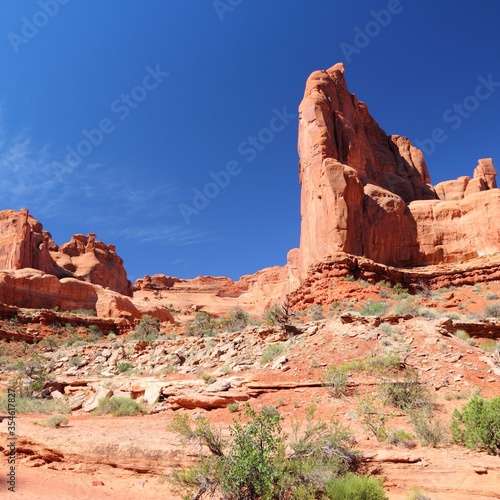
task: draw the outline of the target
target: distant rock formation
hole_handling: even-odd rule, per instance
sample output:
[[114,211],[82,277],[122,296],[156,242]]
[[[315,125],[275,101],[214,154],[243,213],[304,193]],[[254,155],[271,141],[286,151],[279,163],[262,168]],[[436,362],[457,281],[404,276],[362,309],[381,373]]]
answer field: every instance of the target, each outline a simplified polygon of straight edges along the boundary
[[496,189],[496,172],[491,159],[480,159],[472,179],[465,177],[432,186],[422,151],[412,145],[407,138],[397,135],[387,136],[370,114],[366,105],[349,92],[344,76],[344,65],[338,64],[326,71],[316,71],[308,79],[304,97],[299,109],[299,135],[298,146],[300,159],[301,207],[302,218],[300,248],[289,253],[289,263],[298,267],[300,278],[304,278],[310,265],[332,254],[343,252],[366,257],[382,264],[403,267],[421,266],[443,262],[458,262],[500,251],[500,190]]
[[124,295],[132,296],[132,285],[128,279],[122,260],[116,253],[114,245],[108,245],[95,240],[96,235],[91,233],[87,236],[77,234],[72,237],[70,241],[60,247],[53,241],[50,233],[43,230],[42,224],[32,217],[25,208],[19,212],[8,210],[0,211],[0,270],[12,270],[29,268],[39,270],[59,278],[72,278],[105,287]]

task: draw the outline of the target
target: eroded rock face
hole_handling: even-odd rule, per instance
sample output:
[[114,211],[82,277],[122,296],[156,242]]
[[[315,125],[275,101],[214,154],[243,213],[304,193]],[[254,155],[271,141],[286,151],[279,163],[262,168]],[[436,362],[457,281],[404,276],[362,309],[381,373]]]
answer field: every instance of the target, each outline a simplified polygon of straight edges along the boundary
[[29,268],[38,270],[59,278],[73,278],[106,287],[121,294],[131,296],[132,288],[123,265],[123,261],[116,253],[114,245],[108,245],[95,240],[96,234],[82,235],[74,235],[71,241],[59,247],[53,241],[49,232],[43,230],[42,224],[32,217],[25,208],[19,212],[8,210],[0,211],[0,269],[7,270],[13,270]]
[[310,265],[327,256],[339,252],[361,255],[380,263],[401,267],[433,264],[441,262],[454,262],[500,251],[500,192],[496,187],[496,172],[491,159],[480,159],[473,178],[464,177],[432,186],[423,153],[406,138],[398,135],[387,136],[370,114],[366,105],[349,92],[344,76],[344,65],[338,64],[326,71],[316,71],[308,79],[304,97],[299,109],[299,142],[302,222],[299,252],[290,254],[298,268],[300,278],[304,278]]
[[15,306],[40,309],[44,308],[51,309],[56,307],[64,311],[79,309],[95,310],[98,317],[118,318],[122,317],[129,320],[134,320],[146,314],[156,317],[161,321],[174,321],[167,307],[156,304],[151,304],[140,300],[136,300],[100,286],[72,278],[60,278],[35,269],[26,268],[24,269],[0,271],[0,303],[10,304]]

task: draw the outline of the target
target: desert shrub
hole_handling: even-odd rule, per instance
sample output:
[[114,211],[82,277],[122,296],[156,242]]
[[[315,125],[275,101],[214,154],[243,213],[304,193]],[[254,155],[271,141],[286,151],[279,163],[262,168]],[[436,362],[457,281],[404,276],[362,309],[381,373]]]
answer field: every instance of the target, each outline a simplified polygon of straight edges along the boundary
[[104,334],[97,325],[90,325],[86,328],[89,334],[89,341],[94,342],[98,341],[104,338]]
[[60,346],[62,342],[61,339],[56,335],[52,334],[47,336],[38,344],[43,347],[47,350],[51,352],[55,350],[58,346]]
[[481,342],[480,346],[484,351],[492,353],[496,350],[498,342],[497,341],[496,343],[494,339],[485,339]]
[[186,325],[185,330],[186,335],[191,336],[211,337],[216,335],[217,331],[217,324],[215,320],[207,313],[203,311],[198,311],[195,315],[194,319]]
[[459,329],[455,332],[455,336],[460,339],[465,341],[468,345],[475,345],[475,343],[474,341],[466,331],[461,329]]
[[461,411],[454,410],[452,417],[451,431],[453,440],[457,443],[462,444],[471,449],[483,449],[492,454],[500,452],[500,397],[496,397],[490,400],[475,396],[469,402],[465,404]]
[[228,411],[232,413],[237,412],[239,409],[239,403],[237,402],[232,402],[234,403],[229,403],[227,406]]
[[222,327],[225,331],[234,332],[239,331],[244,329],[251,323],[251,319],[249,315],[242,308],[236,308],[229,312],[228,316],[220,320]]
[[260,498],[267,498],[273,490],[273,484],[279,479],[279,472],[274,463],[282,459],[284,439],[280,423],[282,419],[281,415],[273,408],[263,408],[258,414],[248,406],[245,414],[249,420],[244,423],[234,420],[234,426],[231,431],[232,439],[231,447],[221,468],[222,473],[220,478],[221,490],[228,496],[235,499]]
[[118,363],[117,362],[116,368],[118,372],[123,373],[124,373],[132,369],[133,368],[133,364],[127,361],[122,361]]
[[417,373],[407,370],[403,380],[388,380],[382,384],[382,394],[387,403],[404,411],[408,411],[417,409],[432,408],[432,403],[429,391],[424,385],[419,382]]
[[430,411],[424,409],[420,411],[412,411],[410,414],[410,419],[414,430],[422,445],[427,446],[436,447],[441,444],[446,443],[448,439],[448,435],[446,427],[442,422],[442,421],[433,417]]
[[485,296],[486,300],[498,300],[499,298],[499,297],[496,293],[488,292]]
[[285,329],[286,325],[289,321],[290,315],[288,304],[286,301],[282,304],[274,304],[268,309],[264,315],[264,319],[268,324],[273,326],[278,325]]
[[388,498],[385,494],[382,482],[377,478],[362,475],[358,476],[352,474],[348,474],[342,478],[336,478],[330,481],[326,486],[326,495],[329,500],[385,500]]
[[399,301],[394,305],[393,312],[396,315],[408,315],[417,316],[419,313],[419,308],[415,304],[415,299],[411,296]]
[[68,419],[66,416],[59,414],[54,414],[47,418],[41,425],[48,427],[58,428],[61,426],[67,425],[68,423]]
[[97,316],[96,311],[91,309],[75,309],[75,310],[68,311],[71,313],[69,314],[74,314],[86,316]]
[[407,288],[403,287],[404,286],[399,283],[396,283],[393,287],[393,292],[396,296],[401,297],[403,298],[408,297],[409,293]]
[[381,288],[378,293],[381,298],[387,298],[391,297],[392,294],[390,290],[385,288]]
[[458,313],[454,312],[445,312],[444,314],[443,312],[443,317],[445,317],[454,320],[460,320],[461,318],[461,317]]
[[367,303],[362,306],[360,310],[360,313],[365,316],[381,316],[385,314],[388,308],[387,304],[383,302],[377,301],[370,299]]
[[407,432],[401,429],[391,429],[387,431],[387,443],[397,446],[402,446],[407,448],[411,448],[415,446],[412,442],[413,436]]
[[341,365],[339,366],[331,366],[324,372],[322,380],[323,385],[327,388],[330,395],[337,398],[342,396],[346,394],[348,387],[348,370],[345,366]]
[[[56,412],[61,413],[70,413],[70,410],[66,403],[62,400],[48,399],[42,399],[30,397],[21,397],[16,392],[16,412],[19,414],[27,414],[31,413],[44,414],[48,414]],[[5,415],[8,410],[7,396],[0,396],[0,413]]]
[[391,324],[383,322],[378,327],[379,330],[385,335],[390,336],[394,336],[398,334],[399,332],[398,328],[391,325]]
[[484,311],[484,316],[487,317],[500,318],[500,303],[498,302],[494,302],[496,303],[488,304],[486,307]]
[[[202,456],[200,463],[194,467],[175,472],[173,477],[185,487],[189,488],[193,498],[225,498],[233,500],[251,500],[287,498],[292,499],[338,498],[373,499],[386,498],[382,496],[373,496],[370,492],[375,491],[372,485],[354,486],[358,481],[350,477],[349,472],[358,469],[360,455],[350,449],[353,439],[349,430],[335,421],[315,423],[309,413],[306,428],[303,432],[300,423],[293,423],[293,435],[287,448],[292,451],[286,456],[287,442],[281,426],[282,417],[275,408],[264,408],[258,413],[247,404],[244,417],[233,421],[228,442],[221,439],[221,430],[214,428],[204,416],[192,422],[187,415],[175,415],[169,430],[177,432],[183,441],[193,441],[210,448],[212,456]],[[333,482],[338,478],[354,485],[336,486]],[[339,491],[348,492],[346,497],[333,496]]]
[[111,332],[107,335],[107,340],[110,342],[114,341],[117,337],[117,335],[115,333]]
[[312,320],[317,321],[323,319],[324,319],[323,308],[322,306],[318,304],[314,304],[309,308],[308,313]]
[[68,360],[68,364],[73,367],[79,367],[83,362],[82,358],[79,356],[73,356]]
[[49,374],[51,370],[51,364],[43,357],[37,354],[35,354],[25,362],[21,361],[15,364],[19,374],[10,381],[10,387],[15,390],[17,395],[22,398],[31,398],[42,390],[46,381],[49,379]]
[[432,500],[430,496],[419,488],[415,486],[414,486],[410,488],[410,489],[407,496],[407,500]]
[[362,360],[357,359],[346,362],[342,365],[346,370],[351,371],[349,370],[360,372],[382,372],[394,370],[398,370],[401,365],[401,360],[399,355],[395,353],[389,353],[383,356],[370,356]]
[[213,426],[207,418],[203,416],[198,416],[194,421],[194,428],[188,414],[175,414],[171,423],[167,426],[167,430],[178,434],[183,442],[195,442],[207,447],[214,456],[222,458],[227,442],[222,436],[221,429]]
[[217,379],[217,376],[213,374],[211,374],[207,372],[203,372],[201,375],[202,378],[208,386],[209,385],[213,384]]
[[67,346],[71,346],[78,342],[82,342],[84,341],[83,337],[79,334],[77,333],[73,333],[65,342],[64,340],[64,345]]
[[114,396],[110,398],[106,397],[99,400],[98,407],[92,412],[96,415],[111,414],[115,416],[130,416],[138,414],[144,411],[141,404],[131,398],[125,397],[118,397]]
[[260,364],[264,365],[268,363],[284,352],[286,350],[286,346],[283,344],[269,344],[265,349],[261,357]]
[[386,422],[390,415],[386,414],[381,404],[380,398],[373,396],[359,400],[356,412],[361,419],[362,426],[376,437],[378,441],[383,441],[387,438],[388,430],[386,427]]
[[134,333],[134,337],[139,340],[143,340],[150,343],[157,339],[159,335],[160,331],[160,321],[156,318],[149,315],[145,315],[141,317],[138,325],[136,327]]

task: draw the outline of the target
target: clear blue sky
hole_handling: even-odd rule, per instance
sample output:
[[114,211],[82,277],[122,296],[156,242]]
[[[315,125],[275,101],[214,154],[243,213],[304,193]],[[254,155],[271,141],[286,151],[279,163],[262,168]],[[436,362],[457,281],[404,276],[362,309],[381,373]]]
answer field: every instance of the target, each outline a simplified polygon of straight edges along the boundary
[[[27,207],[61,245],[74,233],[96,232],[99,240],[116,244],[132,280],[154,272],[183,277],[202,275],[225,275],[235,278],[268,266],[285,264],[287,250],[298,246],[300,223],[296,115],[306,78],[314,70],[327,68],[340,60],[346,64],[348,84],[386,131],[422,141],[440,127],[442,141],[427,158],[433,182],[471,174],[478,157],[492,157],[500,168],[499,114],[500,110],[500,66],[500,10],[495,0],[335,0],[48,0],[30,1],[2,2],[0,9],[0,58],[2,65],[0,84],[0,209]],[[197,200],[200,211],[193,206],[194,189],[207,190],[213,199]],[[225,187],[215,188],[210,174],[230,170],[218,179]],[[482,77],[491,89],[480,89],[481,100],[473,97]],[[67,158],[69,147],[83,155]],[[390,8],[392,15],[373,14]],[[84,129],[95,143],[85,142]]]

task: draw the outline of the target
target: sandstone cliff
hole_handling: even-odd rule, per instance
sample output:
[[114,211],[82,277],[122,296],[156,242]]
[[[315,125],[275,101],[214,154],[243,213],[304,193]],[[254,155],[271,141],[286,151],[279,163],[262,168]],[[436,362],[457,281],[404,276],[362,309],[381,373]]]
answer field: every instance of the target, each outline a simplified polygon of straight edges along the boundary
[[289,262],[295,261],[301,278],[305,278],[309,265],[338,251],[366,257],[382,264],[405,267],[421,266],[443,262],[457,262],[500,251],[500,190],[496,189],[496,172],[491,159],[480,160],[474,172],[474,178],[464,177],[433,187],[422,152],[406,138],[398,135],[387,136],[370,114],[366,105],[349,92],[344,76],[344,65],[338,64],[326,71],[316,71],[308,79],[304,97],[299,109],[299,134],[298,147],[300,159],[301,207],[302,216],[300,250],[290,255]]
[[95,234],[83,235],[74,235],[70,241],[60,247],[53,241],[49,232],[43,230],[42,224],[32,217],[25,208],[19,212],[8,210],[0,211],[0,270],[12,270],[28,268],[35,269],[58,278],[72,278],[105,287],[124,295],[132,296],[132,288],[123,265],[123,261],[116,253],[114,245],[108,245],[95,240]]

